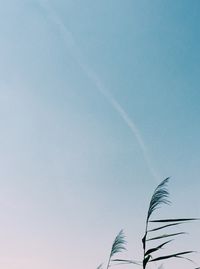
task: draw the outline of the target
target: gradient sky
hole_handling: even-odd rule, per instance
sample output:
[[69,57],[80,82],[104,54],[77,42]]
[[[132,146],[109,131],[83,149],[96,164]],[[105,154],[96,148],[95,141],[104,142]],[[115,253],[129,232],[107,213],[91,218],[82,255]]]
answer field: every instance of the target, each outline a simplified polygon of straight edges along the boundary
[[[152,1],[134,0],[48,0],[1,0],[0,17],[0,146],[0,266],[5,269],[95,269],[102,261],[106,263],[112,241],[122,227],[127,235],[128,253],[118,257],[134,259],[140,259],[142,255],[141,238],[143,234],[145,217],[152,191],[159,182],[166,177],[171,176],[169,187],[173,206],[163,208],[156,216],[165,217],[200,217],[199,197],[200,183],[199,179],[200,171],[200,55],[199,51],[200,33],[200,0],[156,0]],[[178,251],[194,249],[200,252],[199,240],[200,236],[199,223],[183,226],[190,234],[176,240],[170,249]],[[190,268],[200,266],[200,253],[191,256],[197,263],[197,266],[187,262],[178,261],[167,262],[165,268]],[[121,266],[115,268],[137,268],[134,266]]]

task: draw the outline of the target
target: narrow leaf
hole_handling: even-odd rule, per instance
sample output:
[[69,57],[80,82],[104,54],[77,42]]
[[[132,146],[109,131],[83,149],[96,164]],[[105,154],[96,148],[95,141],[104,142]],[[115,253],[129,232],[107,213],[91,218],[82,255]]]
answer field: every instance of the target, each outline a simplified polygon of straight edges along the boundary
[[193,263],[194,263],[193,260],[190,259],[186,257],[178,256],[175,258],[179,258],[187,260]]
[[182,218],[178,219],[162,219],[152,220],[149,222],[183,222],[192,221],[199,220],[199,218]]
[[180,255],[184,255],[189,254],[194,252],[192,251],[184,251],[186,252],[182,252],[169,255],[165,256],[161,256],[150,260],[150,262],[157,261],[165,259],[176,258],[185,258],[180,256]]
[[178,235],[185,234],[187,233],[183,232],[178,232],[180,233],[168,234],[164,234],[160,236],[155,237],[147,239],[147,241],[155,240],[164,238]]
[[168,228],[166,227],[174,226],[182,224],[183,223],[178,222],[177,223],[173,223],[162,226],[149,230],[147,231],[150,232],[157,231],[161,229]]
[[168,240],[170,241],[167,241],[158,246],[154,248],[152,248],[146,251],[145,256],[150,254],[154,252],[159,250],[160,249],[165,245],[172,241],[173,240]]
[[141,262],[132,260],[117,259],[111,260],[114,262],[119,262],[123,264],[132,264],[141,265]]

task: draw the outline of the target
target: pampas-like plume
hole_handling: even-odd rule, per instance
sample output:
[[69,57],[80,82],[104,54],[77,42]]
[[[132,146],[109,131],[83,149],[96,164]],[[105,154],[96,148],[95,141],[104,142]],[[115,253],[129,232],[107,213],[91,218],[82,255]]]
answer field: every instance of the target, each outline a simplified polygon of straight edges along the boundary
[[111,259],[114,255],[123,251],[124,250],[126,250],[125,244],[126,244],[125,236],[123,230],[121,230],[116,237],[112,245],[112,246],[109,258],[108,263],[106,268],[108,269],[110,267]]
[[149,221],[149,219],[153,212],[162,204],[168,204],[170,203],[169,199],[168,201],[169,193],[166,187],[166,185],[168,182],[169,178],[167,178],[164,180],[158,185],[153,194],[150,202],[147,217],[147,221]]

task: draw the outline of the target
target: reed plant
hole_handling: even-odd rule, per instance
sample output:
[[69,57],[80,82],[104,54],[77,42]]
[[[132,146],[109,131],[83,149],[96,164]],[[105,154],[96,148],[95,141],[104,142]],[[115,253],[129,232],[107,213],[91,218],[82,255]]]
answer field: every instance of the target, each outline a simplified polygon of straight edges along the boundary
[[[166,178],[156,187],[150,200],[146,218],[145,223],[145,228],[144,235],[142,239],[143,253],[143,257],[142,261],[122,259],[114,259],[115,255],[122,252],[122,251],[126,250],[126,243],[125,236],[123,230],[121,230],[115,239],[112,245],[107,264],[105,268],[106,269],[110,267],[114,264],[134,264],[146,269],[149,264],[154,262],[166,260],[174,258],[183,259],[191,261],[193,261],[187,256],[195,251],[191,250],[185,250],[165,255],[158,255],[159,251],[165,246],[171,243],[172,240],[174,240],[174,237],[179,236],[186,233],[183,231],[171,233],[165,233],[164,231],[168,228],[177,226],[188,222],[198,220],[197,218],[174,218],[156,219],[152,219],[153,213],[163,205],[168,205],[170,204],[168,188],[168,184],[169,178]],[[156,244],[152,247],[148,247],[150,241]],[[102,264],[96,268],[99,269],[104,269],[103,264]],[[200,269],[198,266],[194,269]],[[156,242],[161,242],[157,244]]]

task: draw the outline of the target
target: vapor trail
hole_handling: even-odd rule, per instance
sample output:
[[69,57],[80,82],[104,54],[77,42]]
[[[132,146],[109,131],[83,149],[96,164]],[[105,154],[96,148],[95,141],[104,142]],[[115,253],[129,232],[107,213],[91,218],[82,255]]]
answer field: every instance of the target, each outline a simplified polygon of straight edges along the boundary
[[87,65],[79,48],[76,43],[74,38],[71,32],[67,28],[62,21],[58,15],[51,7],[47,0],[39,0],[40,6],[46,10],[47,14],[52,21],[56,24],[61,35],[65,43],[66,47],[70,50],[71,54],[76,61],[89,78],[94,84],[99,93],[103,95],[107,100],[116,112],[118,113],[130,130],[135,137],[140,147],[147,165],[150,172],[154,179],[155,179],[157,183],[160,179],[157,172],[153,166],[149,156],[148,151],[141,134],[138,128],[133,120],[129,116],[123,108],[119,103],[104,86],[99,78],[95,72]]

